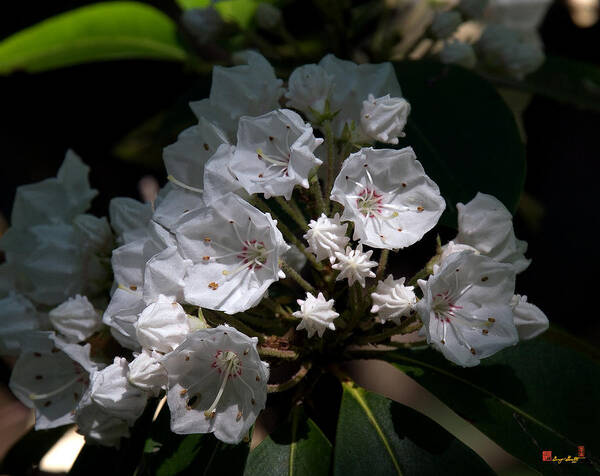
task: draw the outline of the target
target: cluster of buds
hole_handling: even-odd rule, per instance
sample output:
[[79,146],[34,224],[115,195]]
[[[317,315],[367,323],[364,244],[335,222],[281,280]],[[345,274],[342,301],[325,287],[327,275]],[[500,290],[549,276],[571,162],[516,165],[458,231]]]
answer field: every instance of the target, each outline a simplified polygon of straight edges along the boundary
[[[357,65],[328,55],[318,64],[301,66],[292,73],[286,88],[262,55],[247,51],[238,58],[244,63],[230,68],[215,67],[210,98],[190,104],[199,121],[163,151],[169,181],[151,204],[120,197],[110,202],[110,221],[84,214],[95,192],[89,188],[86,166],[70,151],[57,177],[18,189],[10,229],[0,240],[7,261],[0,266],[0,350],[19,355],[9,386],[22,402],[36,410],[36,429],[75,423],[88,441],[117,446],[150,402],[161,396],[168,402],[173,433],[213,433],[221,441],[235,444],[244,438],[266,404],[267,392],[288,389],[309,373],[313,363],[351,358],[351,348],[387,341],[394,334],[415,333],[457,365],[470,366],[521,339],[534,337],[548,326],[542,311],[514,293],[515,275],[528,267],[524,242],[515,239],[510,212],[492,196],[481,194],[465,205],[459,204],[458,236],[436,253],[421,273],[411,279],[386,273],[389,253],[412,246],[435,227],[447,204],[435,182],[427,174],[411,148],[391,148],[402,136],[410,109],[390,63]],[[270,368],[283,360],[296,362],[297,370],[287,382],[269,385]]]

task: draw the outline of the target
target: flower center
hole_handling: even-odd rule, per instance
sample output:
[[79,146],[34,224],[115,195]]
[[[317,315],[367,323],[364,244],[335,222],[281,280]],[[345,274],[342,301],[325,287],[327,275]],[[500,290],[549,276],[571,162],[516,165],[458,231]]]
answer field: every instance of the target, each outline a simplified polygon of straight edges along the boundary
[[383,208],[383,198],[382,194],[378,194],[375,190],[367,187],[365,187],[359,194],[357,200],[357,206],[360,212],[365,216],[372,218],[381,215]]
[[220,387],[212,404],[204,413],[206,418],[211,418],[214,416],[216,408],[224,392],[226,385],[230,378],[234,377],[234,378],[242,375],[242,365],[239,358],[235,352],[218,350],[215,355],[214,360],[211,366],[217,369],[220,375],[222,374]]
[[241,252],[236,257],[243,259],[244,264],[250,263],[249,268],[251,270],[254,266],[258,269],[267,262],[267,257],[268,253],[265,247],[264,242],[255,240],[244,240]]

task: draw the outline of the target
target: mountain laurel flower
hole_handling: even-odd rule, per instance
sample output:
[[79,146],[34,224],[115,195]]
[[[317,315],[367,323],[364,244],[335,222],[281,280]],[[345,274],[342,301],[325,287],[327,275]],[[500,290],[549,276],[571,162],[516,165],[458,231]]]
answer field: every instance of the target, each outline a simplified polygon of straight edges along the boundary
[[103,323],[110,327],[111,335],[118,341],[121,346],[134,351],[140,351],[140,345],[137,339],[135,324],[137,322],[139,314],[145,309],[146,305],[142,297],[142,291],[123,287],[118,287],[114,292],[108,305],[103,315]]
[[146,227],[151,219],[153,213],[151,203],[144,203],[128,197],[116,197],[111,200],[109,204],[109,219],[111,226],[115,231],[117,235],[117,244],[126,244],[138,240],[144,236]]
[[49,318],[52,325],[58,332],[72,342],[82,342],[100,329],[102,325],[102,319],[100,313],[95,310],[93,306],[85,296],[76,295],[53,309],[49,313]]
[[388,62],[377,64],[362,64],[358,65],[352,61],[342,60],[329,53],[319,62],[319,66],[323,68],[327,74],[333,77],[333,85],[329,97],[331,111],[338,111],[332,121],[333,132],[337,137],[341,136],[345,127],[353,123],[357,125],[360,123],[360,115],[363,104],[370,94],[377,98],[387,95],[394,97],[402,97],[401,90],[392,64]]
[[304,113],[311,119],[325,112],[326,106],[333,84],[333,76],[327,73],[325,69],[318,65],[314,64],[308,64],[296,68],[289,77],[288,86],[288,91],[284,94],[288,100],[287,105]]
[[294,111],[287,109],[281,109],[256,117],[242,117],[239,122],[238,139],[231,170],[248,193],[264,193],[265,197],[282,196],[289,200],[296,184],[305,188],[309,188],[308,177],[312,169],[323,162],[312,153],[324,140],[320,138],[315,138],[312,127],[308,124]]
[[122,438],[130,436],[128,422],[109,413],[100,405],[95,402],[91,397],[90,389],[88,389],[81,399],[74,413],[74,419],[77,426],[77,432],[84,436],[86,441],[105,446],[118,447]]
[[32,303],[25,297],[11,290],[9,295],[0,300],[0,355],[9,355],[18,354],[21,349],[19,336],[26,336],[30,332],[39,329],[41,322],[37,311]]
[[382,97],[376,98],[370,93],[368,97],[363,103],[360,120],[361,126],[366,135],[372,139],[382,142],[392,144],[398,144],[398,137],[404,137],[405,133],[403,131],[410,113],[410,105],[404,98],[392,97],[389,94]]
[[176,142],[166,147],[163,151],[163,158],[169,179],[178,186],[192,191],[203,192],[204,166],[220,145],[228,143],[228,139],[223,131],[203,117],[201,117],[198,124],[182,131],[179,135]]
[[511,301],[511,305],[513,309],[514,318],[514,322],[516,326],[520,340],[527,340],[538,336],[549,328],[549,322],[547,316],[535,305],[527,301],[527,296],[514,295]]
[[365,285],[365,278],[371,278],[377,276],[369,269],[378,265],[376,261],[368,261],[374,251],[372,250],[363,253],[362,244],[359,244],[355,250],[347,246],[345,253],[336,252],[335,255],[338,262],[332,266],[332,268],[341,271],[336,280],[348,279],[349,286],[352,286],[356,280],[364,289]]
[[190,103],[191,109],[199,119],[203,117],[211,121],[231,138],[235,137],[239,118],[243,116],[259,116],[279,107],[279,100],[284,92],[283,81],[276,78],[274,69],[266,59],[257,52],[247,50],[234,54],[234,60],[244,63],[231,67],[214,66],[212,73],[212,83],[209,98]]
[[433,37],[438,40],[444,40],[452,36],[462,22],[462,18],[460,13],[451,9],[450,11],[446,11],[436,12],[430,27],[430,32]]
[[511,264],[515,269],[517,273],[524,271],[529,265],[531,261],[523,256],[527,248],[527,243],[515,237],[511,213],[506,208],[499,200],[488,194],[479,193],[467,204],[457,203],[458,215],[458,235],[453,240],[455,244],[468,245],[476,249],[481,253],[499,262]]
[[110,365],[99,371],[93,371],[90,376],[90,397],[97,404],[101,406],[106,413],[126,421],[131,425],[140,417],[145,408],[148,398],[148,394],[130,383],[128,379],[129,367],[126,358],[115,357],[113,364]]
[[128,379],[131,384],[152,395],[158,396],[161,390],[167,386],[167,376],[166,371],[159,361],[164,356],[153,350],[143,349],[142,352],[135,356],[132,362],[129,363],[129,368]]
[[167,371],[169,385],[167,400],[171,414],[171,430],[179,434],[202,433],[213,433],[220,441],[231,444],[239,443],[254,423],[260,411],[265,408],[269,371],[268,364],[260,360],[256,346],[258,338],[251,338],[231,327],[222,325],[215,328],[196,331],[192,334],[174,351],[166,355],[161,362]]
[[441,195],[438,187],[425,173],[412,148],[408,147],[401,150],[364,148],[348,157],[344,162],[332,188],[331,198],[345,206],[341,220],[351,220],[354,224],[354,239],[366,245],[376,248],[394,249],[407,247],[420,240],[424,234],[435,226],[445,208],[445,202]]
[[52,428],[69,424],[74,422],[74,411],[89,384],[89,372],[96,370],[97,364],[90,359],[90,343],[83,346],[76,344],[70,344],[60,339],[55,339],[53,333],[44,332],[37,338],[28,340],[28,348],[25,348],[17,360],[12,372],[9,386],[14,395],[25,405],[35,409],[36,417],[35,426],[36,430]]
[[323,213],[316,221],[312,219],[308,225],[309,229],[303,237],[310,244],[306,249],[316,255],[318,261],[328,258],[332,265],[335,261],[335,252],[343,253],[345,248],[350,239],[346,236],[347,224],[341,224],[339,215],[337,212],[333,218],[329,218]]
[[439,54],[440,61],[445,64],[455,64],[470,69],[474,68],[477,62],[477,58],[474,49],[470,44],[457,41],[452,41],[450,42],[446,42]]
[[193,322],[187,316],[182,306],[167,296],[160,295],[157,301],[146,307],[141,313],[135,325],[137,339],[142,347],[160,352],[167,353],[175,349],[187,336],[193,329]]
[[236,193],[244,198],[248,197],[247,192],[243,189],[242,185],[232,171],[231,167],[234,161],[236,147],[228,144],[222,144],[208,161],[204,168],[204,189],[203,198],[207,206],[230,192]]
[[335,331],[335,327],[333,320],[340,315],[333,309],[334,303],[333,299],[326,301],[322,293],[319,293],[317,297],[307,292],[305,301],[298,299],[297,302],[300,306],[300,310],[293,313],[292,315],[303,320],[295,329],[299,330],[305,329],[310,339],[316,332],[319,337],[323,337],[324,332],[328,328]]
[[517,343],[518,335],[513,319],[513,311],[510,304],[514,292],[515,280],[515,272],[512,266],[495,261],[485,256],[466,251],[451,255],[427,281],[418,280],[424,297],[415,305],[423,324],[422,331],[430,344],[438,350],[449,360],[463,367],[470,367],[479,364],[481,359],[492,355],[502,349]]
[[185,281],[184,295],[187,302],[206,308],[224,311],[229,314],[241,312],[254,306],[261,300],[270,285],[279,279],[279,258],[289,249],[271,216],[263,213],[246,202],[236,195],[230,193],[221,199],[214,202],[212,206],[196,210],[186,214],[176,228],[176,234],[180,250],[186,259],[190,259],[194,263],[188,269]]
[[373,305],[370,312],[377,314],[376,318],[383,324],[389,320],[399,325],[401,321],[402,317],[409,317],[414,311],[414,307],[416,303],[416,297],[413,286],[404,286],[405,278],[403,277],[396,281],[390,273],[384,281],[379,281],[375,291],[371,295]]
[[441,248],[442,251],[440,255],[439,264],[443,263],[447,258],[455,253],[459,253],[463,251],[470,251],[476,254],[480,254],[478,250],[469,245],[463,244],[458,244],[453,241],[449,241],[448,243]]

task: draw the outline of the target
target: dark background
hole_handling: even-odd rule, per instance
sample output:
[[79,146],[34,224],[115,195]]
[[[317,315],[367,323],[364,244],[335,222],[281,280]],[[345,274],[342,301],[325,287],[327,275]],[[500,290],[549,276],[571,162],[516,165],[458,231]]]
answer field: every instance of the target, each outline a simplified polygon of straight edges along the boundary
[[[138,196],[137,183],[145,174],[154,174],[162,185],[165,175],[155,159],[144,165],[121,160],[114,155],[114,147],[126,134],[150,117],[177,103],[183,111],[192,86],[201,92],[204,83],[179,64],[148,61],[123,61],[79,66],[35,75],[17,73],[0,79],[0,211],[9,219],[16,186],[55,175],[68,148],[73,148],[91,168],[91,185],[102,193],[94,200],[92,213],[106,216],[110,198],[117,196]],[[517,236],[529,242],[528,256],[533,258],[533,265],[518,278],[518,290],[545,311],[552,322],[595,344],[600,336],[600,317],[596,307],[597,287],[596,268],[600,262],[595,225],[599,222],[597,209],[598,175],[600,114],[576,109],[544,98],[534,97],[524,114],[525,131],[528,137],[528,174],[525,189],[527,195],[542,206],[543,218],[539,227],[534,226],[518,212],[515,223]],[[565,5],[556,2],[550,9],[540,30],[547,54],[600,63],[600,24],[584,29],[573,25]],[[52,2],[38,2],[33,8],[28,2],[13,2],[10,12],[3,11],[0,17],[0,39],[57,13],[91,2],[56,0]],[[155,139],[166,145],[175,138],[167,136]],[[184,120],[194,121],[189,112]]]

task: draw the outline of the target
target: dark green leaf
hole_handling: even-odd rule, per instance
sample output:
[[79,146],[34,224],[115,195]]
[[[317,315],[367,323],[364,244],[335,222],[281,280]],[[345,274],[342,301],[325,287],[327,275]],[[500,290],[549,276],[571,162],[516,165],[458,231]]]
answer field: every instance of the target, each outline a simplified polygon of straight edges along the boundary
[[456,202],[468,202],[480,191],[494,195],[514,212],[518,203],[525,177],[525,152],[514,117],[492,85],[477,75],[463,68],[425,61],[406,61],[396,63],[396,70],[404,95],[411,105],[411,111],[405,132],[406,136],[399,145],[413,147],[427,174],[438,184],[447,204],[446,211],[442,219],[444,224],[456,227]]
[[105,2],[82,7],[53,17],[4,39],[0,44],[0,74],[7,74],[16,71],[38,72],[67,66],[96,61],[137,58],[182,61],[186,60],[186,53],[178,42],[175,24],[164,14],[150,6],[135,2]]
[[250,453],[244,475],[249,476],[316,476],[328,474],[331,460],[331,444],[313,421],[305,415],[301,407],[295,407],[292,413],[290,422],[268,437]]
[[353,382],[343,382],[343,394],[336,436],[334,455],[334,475],[344,476],[363,475],[377,476],[402,475],[479,475],[494,474],[479,456],[430,419],[412,409],[393,401],[355,386]]
[[0,474],[6,474],[17,475],[30,473],[32,469],[38,465],[43,457],[65,433],[69,428],[66,426],[45,430],[41,430],[37,431],[33,429],[26,434],[11,448],[2,461],[0,465]]
[[406,365],[421,368],[421,373],[406,372],[413,378],[510,453],[543,473],[552,471],[541,458],[543,450],[548,450],[558,457],[576,456],[580,445],[585,446],[588,460],[569,467],[570,474],[584,474],[594,469],[590,457],[600,454],[600,441],[598,437],[600,389],[600,367],[577,352],[539,339],[524,342],[484,360],[478,367],[464,369],[449,363],[439,353],[432,350],[416,352],[395,352],[385,359],[397,362],[399,368],[406,371]]

